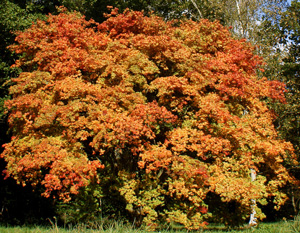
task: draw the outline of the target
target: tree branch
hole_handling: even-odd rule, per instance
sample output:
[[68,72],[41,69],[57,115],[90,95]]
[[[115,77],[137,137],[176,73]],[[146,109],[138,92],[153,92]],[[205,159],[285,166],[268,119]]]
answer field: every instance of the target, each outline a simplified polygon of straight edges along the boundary
[[191,0],[192,3],[198,12],[198,13],[201,19],[202,17],[203,19],[203,16],[199,8],[194,0]]

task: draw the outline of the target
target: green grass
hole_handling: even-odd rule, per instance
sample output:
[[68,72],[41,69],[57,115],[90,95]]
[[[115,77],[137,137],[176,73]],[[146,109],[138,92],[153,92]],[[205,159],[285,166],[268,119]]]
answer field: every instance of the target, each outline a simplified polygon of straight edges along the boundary
[[[10,227],[0,226],[0,233],[95,233],[99,232],[108,233],[146,233],[147,231],[139,229],[134,229],[134,227],[129,225],[123,224],[119,222],[100,222],[102,223],[94,224],[93,229],[89,229],[86,225],[77,225],[73,227],[68,227],[62,228],[53,223],[51,227],[34,226],[30,227],[26,226],[20,226]],[[300,232],[300,216],[293,221],[284,221],[272,223],[261,223],[256,227],[252,228],[248,228],[237,230],[227,230],[219,226],[211,226],[206,230],[200,230],[194,232],[215,233],[222,233],[226,232],[237,233],[296,233]],[[185,233],[190,232],[186,230],[182,230],[166,229],[165,230],[155,231],[162,233]]]

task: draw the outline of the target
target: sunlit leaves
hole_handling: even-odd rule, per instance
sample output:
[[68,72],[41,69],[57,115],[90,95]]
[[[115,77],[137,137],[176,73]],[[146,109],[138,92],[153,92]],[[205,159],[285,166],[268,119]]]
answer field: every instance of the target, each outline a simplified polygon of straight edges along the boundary
[[[293,149],[289,143],[279,140],[273,124],[275,117],[262,100],[266,98],[284,101],[284,86],[280,83],[257,78],[256,71],[262,63],[261,59],[252,53],[253,49],[244,41],[233,40],[228,31],[218,23],[205,20],[198,23],[190,21],[173,22],[167,23],[155,16],[146,17],[140,12],[126,11],[120,15],[114,8],[109,18],[101,24],[86,20],[78,13],[62,13],[57,16],[50,15],[46,22],[39,21],[26,31],[18,34],[17,41],[11,48],[24,56],[15,64],[27,70],[14,80],[16,84],[11,88],[12,100],[5,102],[10,114],[9,121],[14,138],[6,145],[2,155],[8,163],[7,174],[23,184],[42,185],[45,189],[44,196],[55,197],[68,201],[86,187],[98,186],[104,198],[110,196],[112,191],[123,201],[129,214],[140,224],[144,223],[151,229],[156,228],[161,220],[183,224],[188,229],[197,229],[204,227],[216,207],[214,203],[208,206],[208,197],[215,194],[224,206],[231,202],[238,202],[239,210],[236,214],[246,219],[252,198],[265,205],[266,197],[274,196],[279,207],[286,199],[279,189],[288,181],[292,182],[292,178],[282,164],[289,154],[293,157]],[[254,169],[260,174],[255,182],[250,182],[249,169]]]

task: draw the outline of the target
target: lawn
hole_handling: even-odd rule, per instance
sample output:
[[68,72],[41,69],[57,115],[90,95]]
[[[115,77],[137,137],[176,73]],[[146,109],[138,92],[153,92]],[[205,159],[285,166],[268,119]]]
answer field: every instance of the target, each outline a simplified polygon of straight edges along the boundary
[[[109,224],[101,224],[95,225],[95,229],[89,229],[84,225],[78,225],[73,227],[65,228],[58,227],[55,223],[52,227],[32,226],[33,227],[23,226],[18,226],[10,227],[0,226],[0,233],[82,233],[80,232],[93,233],[99,232],[108,233],[144,233],[148,231],[143,230],[135,229],[131,226],[125,225],[117,222],[113,222]],[[219,226],[211,226],[206,230],[200,230],[194,232],[220,233],[228,232],[235,233],[296,233],[300,232],[300,218],[295,219],[297,220],[291,221],[284,221],[272,223],[262,223],[257,226],[258,227],[245,229],[235,230],[227,230]],[[180,230],[164,229],[166,230],[155,231],[162,233],[186,233],[190,231],[185,230]]]

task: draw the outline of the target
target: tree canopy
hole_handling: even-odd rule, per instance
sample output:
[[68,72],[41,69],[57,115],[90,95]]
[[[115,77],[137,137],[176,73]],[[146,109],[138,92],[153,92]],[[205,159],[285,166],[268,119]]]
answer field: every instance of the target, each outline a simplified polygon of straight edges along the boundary
[[300,1],[292,1],[292,5],[288,9],[283,16],[281,23],[284,38],[282,41],[287,48],[288,48],[288,52],[283,59],[282,67],[281,78],[286,84],[289,91],[286,96],[287,97],[288,105],[280,106],[286,109],[281,112],[278,122],[280,130],[285,138],[290,141],[294,144],[298,154],[300,155],[300,115],[299,111],[300,107],[299,103],[300,95],[300,76],[299,72],[300,68]]
[[[266,204],[266,199],[272,197],[277,207],[281,206],[288,196],[280,190],[288,182],[293,182],[293,178],[284,165],[284,161],[295,162],[292,145],[279,138],[274,126],[275,114],[268,109],[265,99],[284,102],[285,84],[258,77],[257,70],[262,66],[262,59],[254,54],[254,48],[244,40],[235,40],[229,31],[218,22],[184,20],[167,22],[156,16],[144,16],[142,12],[127,10],[120,15],[114,7],[104,23],[87,20],[80,14],[63,12],[56,16],[50,14],[46,21],[38,21],[28,29],[17,34],[16,43],[9,48],[22,56],[14,65],[22,68],[22,73],[12,81],[16,84],[10,88],[11,99],[4,104],[8,110],[10,130],[13,136],[1,155],[7,163],[6,174],[24,185],[28,184],[43,190],[43,196],[58,198],[66,202],[87,191],[93,198],[112,198],[110,193],[115,192],[113,205],[123,205],[131,218],[152,228],[156,227],[160,221],[177,222],[189,229],[198,229],[205,226],[211,217],[229,225],[238,223],[249,217],[252,198],[262,205]],[[254,169],[258,174],[255,181],[250,180],[250,169]],[[256,205],[257,216],[262,219],[264,215]]]

